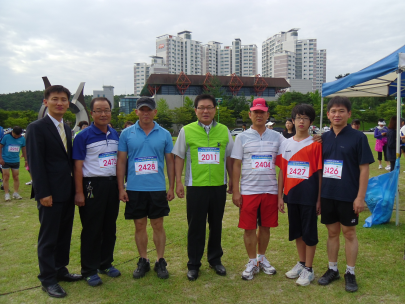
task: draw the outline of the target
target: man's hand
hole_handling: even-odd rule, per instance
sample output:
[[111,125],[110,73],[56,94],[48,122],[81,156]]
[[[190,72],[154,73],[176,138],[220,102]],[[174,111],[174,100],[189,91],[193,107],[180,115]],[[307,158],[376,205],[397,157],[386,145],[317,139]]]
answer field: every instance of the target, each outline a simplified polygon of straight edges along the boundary
[[3,167],[5,164],[5,160],[4,162],[3,158],[0,157],[0,163]]
[[169,189],[167,193],[167,199],[168,201],[172,201],[173,200],[175,196],[174,195],[174,191],[173,189]]
[[75,205],[77,205],[79,207],[85,206],[85,200],[84,193],[80,192],[75,194]]
[[316,204],[316,214],[319,215],[321,214],[321,202],[319,199]]
[[365,203],[364,199],[363,199],[356,197],[356,198],[353,204],[353,208],[354,212],[358,215],[363,211],[364,211],[365,207]]
[[184,187],[182,183],[180,182],[176,182],[176,193],[179,198],[184,198]]
[[43,205],[45,207],[52,207],[53,202],[52,200],[52,196],[48,196],[48,197],[41,198],[40,201],[41,205]]
[[313,136],[313,141],[317,142],[322,143],[322,137],[320,135],[316,134],[314,135]]
[[240,208],[242,205],[242,197],[240,193],[233,193],[232,198],[232,200],[235,205],[236,206]]
[[120,201],[127,202],[129,201],[128,195],[126,191],[124,190],[119,190],[119,197]]
[[228,183],[228,188],[227,193],[232,194],[233,190],[232,186],[233,188],[233,184],[232,179],[230,176]]
[[279,196],[278,201],[278,208],[281,213],[285,213],[284,208],[284,203],[283,198],[280,198]]

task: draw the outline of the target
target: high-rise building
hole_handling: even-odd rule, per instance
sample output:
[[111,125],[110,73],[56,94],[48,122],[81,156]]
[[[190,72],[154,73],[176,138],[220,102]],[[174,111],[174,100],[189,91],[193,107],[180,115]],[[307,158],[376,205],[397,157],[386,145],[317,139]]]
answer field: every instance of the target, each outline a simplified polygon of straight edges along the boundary
[[202,73],[204,76],[207,72],[213,75],[219,75],[219,69],[218,71],[219,66],[218,64],[219,53],[221,49],[221,44],[223,43],[212,41],[211,41],[207,44],[202,46],[202,55],[201,59],[202,65]]
[[219,50],[218,53],[218,76],[227,76],[232,74],[232,47],[230,46],[224,46],[224,48]]
[[[306,79],[312,81],[312,91],[321,90],[322,83],[326,82],[326,50],[317,50],[317,39],[298,39],[298,28],[294,28],[286,32],[281,32],[265,40],[262,45],[262,77],[282,77],[288,79]],[[318,55],[322,57],[322,67],[319,66],[320,62],[318,59]]]
[[137,97],[141,92],[150,74],[168,74],[168,68],[163,62],[163,58],[158,56],[151,56],[151,64],[143,63],[135,63],[134,68],[134,92]]

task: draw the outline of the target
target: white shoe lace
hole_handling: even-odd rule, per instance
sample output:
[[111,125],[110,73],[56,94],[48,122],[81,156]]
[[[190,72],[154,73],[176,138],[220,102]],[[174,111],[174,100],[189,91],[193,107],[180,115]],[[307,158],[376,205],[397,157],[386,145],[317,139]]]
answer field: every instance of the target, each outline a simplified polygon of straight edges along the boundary
[[309,276],[310,272],[308,270],[304,269],[300,274],[300,279],[305,279]]
[[257,265],[251,262],[249,262],[249,263],[244,266],[246,266],[246,270],[244,271],[248,272],[251,272],[253,268],[257,266]]

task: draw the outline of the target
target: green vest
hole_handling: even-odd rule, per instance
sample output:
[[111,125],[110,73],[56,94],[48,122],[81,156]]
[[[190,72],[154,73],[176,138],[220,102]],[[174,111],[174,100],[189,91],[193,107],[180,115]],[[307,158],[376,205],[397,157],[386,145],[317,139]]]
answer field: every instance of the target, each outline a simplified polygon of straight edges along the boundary
[[[185,140],[190,150],[191,162],[192,186],[219,186],[225,184],[225,154],[226,148],[229,141],[228,136],[228,129],[226,126],[219,123],[213,123],[208,135],[207,134],[204,128],[197,124],[199,122],[194,122],[183,127],[185,134]],[[219,164],[199,164],[198,153],[200,147],[200,154],[205,154],[201,148],[219,148],[219,158],[218,160]],[[204,159],[205,155],[201,155],[200,160]],[[215,157],[212,153],[211,157]]]

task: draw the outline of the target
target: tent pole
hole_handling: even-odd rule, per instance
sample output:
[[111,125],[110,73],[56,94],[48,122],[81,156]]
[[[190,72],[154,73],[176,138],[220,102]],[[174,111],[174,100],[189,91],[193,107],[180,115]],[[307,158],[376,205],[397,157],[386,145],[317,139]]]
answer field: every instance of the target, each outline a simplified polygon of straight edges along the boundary
[[[401,76],[402,71],[399,68],[398,72],[397,81],[397,119],[396,150],[396,157],[399,158],[400,156],[400,129],[401,123],[400,125],[401,109],[401,88],[402,90],[401,83],[402,83]],[[399,183],[397,183],[396,200],[396,226],[400,225],[399,224]]]
[[323,130],[322,126],[323,120],[323,102],[324,104],[323,99],[323,97],[321,97],[321,106],[320,121],[320,131],[322,135],[322,130]]

